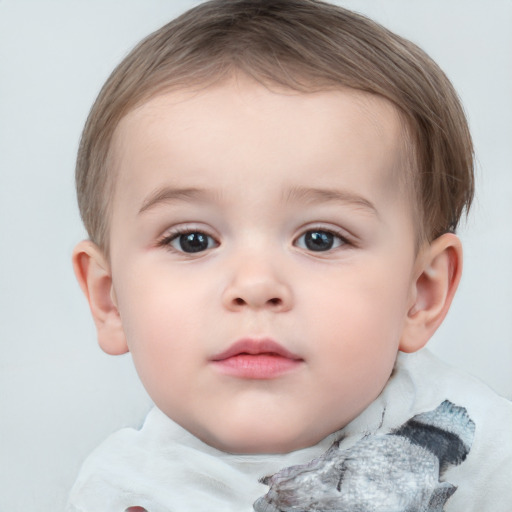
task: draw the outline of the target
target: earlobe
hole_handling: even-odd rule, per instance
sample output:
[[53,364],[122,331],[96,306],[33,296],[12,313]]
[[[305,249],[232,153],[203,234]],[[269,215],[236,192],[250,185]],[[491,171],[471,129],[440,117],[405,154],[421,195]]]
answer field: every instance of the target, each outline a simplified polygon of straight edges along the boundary
[[87,298],[97,331],[98,341],[102,349],[108,354],[117,355],[126,353],[128,349],[121,321],[113,288],[110,267],[100,248],[91,241],[85,240],[75,246],[72,257],[75,274],[82,290]]
[[399,348],[404,352],[415,352],[424,346],[432,336],[444,319],[448,311],[459,283],[462,271],[462,244],[456,235],[449,233],[440,236],[421,252],[418,258],[418,267],[413,285],[413,303],[408,311]]

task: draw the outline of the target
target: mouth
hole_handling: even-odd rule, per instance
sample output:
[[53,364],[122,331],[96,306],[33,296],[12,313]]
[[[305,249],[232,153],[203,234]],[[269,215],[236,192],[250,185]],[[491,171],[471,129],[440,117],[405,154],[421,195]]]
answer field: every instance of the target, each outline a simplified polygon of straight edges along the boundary
[[226,350],[214,356],[211,361],[215,368],[222,373],[229,376],[246,379],[273,379],[289,373],[299,368],[304,361],[301,357],[291,352],[276,342],[270,339],[257,339],[245,338],[236,342]]

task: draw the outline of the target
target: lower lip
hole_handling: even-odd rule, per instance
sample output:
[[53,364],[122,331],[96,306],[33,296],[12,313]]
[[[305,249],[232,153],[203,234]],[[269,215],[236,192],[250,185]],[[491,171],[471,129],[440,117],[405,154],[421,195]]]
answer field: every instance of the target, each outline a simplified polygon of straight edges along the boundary
[[299,359],[291,359],[275,354],[240,354],[221,360],[212,362],[223,374],[240,378],[251,379],[271,379],[276,378],[291,372],[300,367],[303,361]]

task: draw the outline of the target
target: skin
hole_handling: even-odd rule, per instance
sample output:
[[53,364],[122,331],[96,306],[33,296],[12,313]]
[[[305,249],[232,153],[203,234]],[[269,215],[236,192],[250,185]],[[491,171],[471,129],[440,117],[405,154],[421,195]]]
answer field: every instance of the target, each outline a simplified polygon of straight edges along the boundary
[[[125,116],[116,130],[112,153],[117,175],[112,207],[109,259],[91,241],[80,242],[74,253],[75,272],[90,304],[102,349],[111,354],[131,353],[140,378],[157,406],[175,421],[207,443],[222,450],[239,453],[286,452],[314,444],[351,421],[378,396],[388,380],[399,350],[411,352],[422,347],[445,317],[461,274],[461,246],[456,236],[448,234],[418,249],[413,205],[399,178],[406,160],[402,147],[403,127],[395,108],[384,99],[348,89],[305,94],[266,87],[240,77],[198,92],[182,91],[162,94]],[[254,379],[227,375],[211,360],[238,340],[248,337],[254,340],[270,338],[300,358],[292,369],[272,378]],[[208,247],[196,253],[184,252],[181,233],[202,232]],[[312,251],[305,237],[320,233],[331,237],[332,248]]]

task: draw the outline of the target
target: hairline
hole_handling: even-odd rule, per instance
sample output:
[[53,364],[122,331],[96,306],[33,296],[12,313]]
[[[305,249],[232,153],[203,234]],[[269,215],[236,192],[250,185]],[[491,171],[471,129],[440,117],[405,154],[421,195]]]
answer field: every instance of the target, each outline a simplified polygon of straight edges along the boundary
[[[112,139],[120,122],[130,112],[154,97],[169,91],[194,88],[199,91],[221,81],[235,72],[242,72],[266,86],[276,84],[287,89],[305,93],[331,89],[348,88],[385,98],[398,109],[406,135],[403,139],[407,160],[400,176],[414,186],[414,216],[419,241],[429,242],[446,232],[454,232],[463,212],[469,212],[474,188],[472,142],[464,112],[453,86],[440,68],[421,48],[362,15],[319,0],[282,0],[268,5],[260,0],[210,0],[193,8],[145,38],[115,69],[103,87],[88,117],[78,152],[76,182],[81,216],[92,240],[108,250],[112,200],[117,178],[111,171]],[[276,42],[269,42],[269,33],[276,35]],[[300,9],[288,10],[292,3]]]
[[284,81],[264,79],[253,74],[249,75],[244,71],[234,66],[231,73],[220,73],[205,80],[191,78],[188,82],[170,83],[163,83],[142,95],[138,100],[131,105],[127,105],[119,119],[113,127],[107,149],[102,171],[105,175],[105,186],[101,203],[102,209],[99,240],[93,240],[100,248],[108,259],[110,258],[110,232],[113,200],[116,190],[116,182],[120,170],[115,161],[114,147],[120,124],[128,115],[143,107],[156,98],[172,93],[185,92],[198,93],[207,91],[213,87],[226,85],[230,80],[237,79],[240,75],[253,80],[257,83],[272,91],[272,86],[277,86],[280,92],[285,91],[291,91],[303,94],[313,94],[318,92],[341,91],[353,91],[358,93],[363,97],[375,97],[383,99],[391,105],[396,113],[400,123],[400,163],[392,173],[392,177],[396,179],[401,192],[407,194],[411,214],[415,214],[414,227],[416,235],[415,240],[415,247],[416,251],[428,238],[426,227],[423,222],[424,217],[419,182],[419,169],[416,147],[412,133],[414,129],[409,115],[397,104],[381,94],[341,84],[336,82],[312,85],[308,89],[307,81],[301,82],[301,87],[294,87]]

